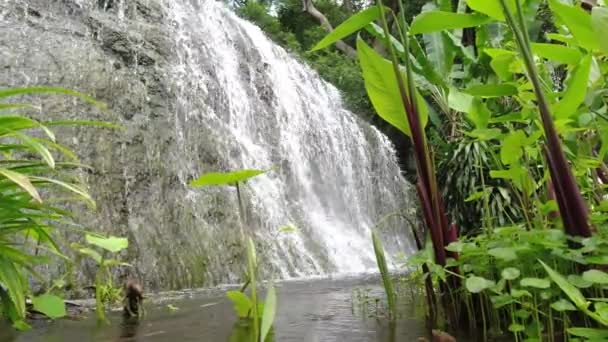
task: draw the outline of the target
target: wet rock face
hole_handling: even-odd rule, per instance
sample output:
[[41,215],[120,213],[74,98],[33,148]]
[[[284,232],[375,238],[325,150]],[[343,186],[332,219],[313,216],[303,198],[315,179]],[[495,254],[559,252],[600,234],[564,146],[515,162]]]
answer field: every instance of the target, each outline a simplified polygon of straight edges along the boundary
[[[375,267],[368,231],[381,216],[409,206],[409,192],[399,170],[393,150],[387,139],[342,108],[338,92],[269,41],[253,26],[240,20],[210,0],[165,1],[155,0],[4,0],[0,8],[0,87],[39,85],[68,87],[86,93],[107,104],[110,110],[103,111],[74,99],[57,96],[42,96],[30,100],[41,107],[40,120],[76,118],[109,121],[123,125],[122,131],[93,128],[59,128],[56,133],[62,143],[74,147],[83,164],[93,167],[82,175],[98,205],[94,211],[76,206],[78,223],[90,229],[128,237],[131,245],[123,256],[134,268],[116,271],[134,273],[148,289],[172,289],[238,281],[242,275],[244,255],[239,235],[236,196],[234,189],[191,189],[186,184],[206,171],[279,166],[281,170],[252,182],[244,189],[249,228],[256,238],[264,274],[275,278],[362,270]],[[388,248],[407,252],[410,247],[404,222],[395,222]],[[298,232],[285,237],[276,228],[289,222],[299,227]],[[94,269],[85,263],[79,280],[91,283]],[[63,269],[48,269],[53,274]]]
[[[107,104],[110,110],[102,111],[70,98],[50,96],[32,100],[41,106],[41,119],[84,118],[108,121],[123,124],[125,131],[112,131],[94,128],[78,129],[60,129],[58,135],[62,142],[75,147],[83,163],[94,168],[84,176],[99,207],[96,211],[82,210],[77,221],[89,228],[128,236],[132,244],[126,259],[133,261],[136,272],[146,280],[151,288],[174,288],[226,280],[232,275],[229,266],[220,273],[212,275],[208,253],[197,240],[209,240],[203,227],[185,233],[174,233],[185,226],[194,225],[196,211],[228,224],[235,216],[212,204],[217,201],[228,201],[226,193],[216,192],[204,198],[196,209],[184,201],[186,187],[179,174],[180,152],[176,147],[172,120],[176,95],[169,89],[165,67],[175,51],[168,31],[160,23],[164,16],[159,4],[149,1],[129,1],[129,8],[121,8],[119,1],[98,1],[97,6],[71,1],[28,0],[3,2],[0,6],[0,44],[6,48],[0,51],[0,86],[46,85],[68,87],[90,95]],[[202,169],[218,168],[220,158],[211,138],[201,126],[197,158]],[[224,239],[232,243],[236,237],[226,233]],[[93,270],[86,275],[91,279]]]

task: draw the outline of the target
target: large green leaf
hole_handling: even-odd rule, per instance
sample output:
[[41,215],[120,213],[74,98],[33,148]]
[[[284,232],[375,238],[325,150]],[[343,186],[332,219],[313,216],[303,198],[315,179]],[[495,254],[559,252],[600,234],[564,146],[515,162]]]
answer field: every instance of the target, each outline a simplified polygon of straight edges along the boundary
[[[499,0],[466,0],[467,5],[472,9],[476,11],[487,15],[493,18],[498,20],[505,21],[505,17],[503,13],[503,9],[501,4]],[[515,12],[515,0],[508,0],[507,4],[511,10],[511,12]]]
[[575,327],[567,329],[568,333],[575,336],[588,338],[591,341],[605,341],[608,337],[608,330],[604,329],[582,328]]
[[567,5],[558,0],[549,0],[550,7],[555,15],[566,25],[580,46],[588,50],[597,50],[599,47],[599,36],[596,36],[592,22],[591,15],[578,6],[573,6]]
[[501,277],[506,280],[513,280],[519,277],[521,273],[520,273],[519,269],[512,267],[508,267],[504,269],[503,269],[501,273]]
[[[396,76],[391,62],[381,57],[374,49],[370,47],[360,38],[357,39],[357,51],[364,78],[367,93],[378,115],[405,134],[411,137],[411,132],[402,101]],[[416,90],[419,120],[424,129],[428,120],[428,109],[424,100]],[[401,72],[404,83],[407,83],[405,73]]]
[[11,170],[5,169],[0,169],[0,174],[16,184],[27,192],[33,198],[41,204],[42,200],[38,192],[34,186],[33,186],[28,177],[20,173]]
[[108,237],[97,236],[89,234],[86,234],[85,238],[87,243],[91,244],[106,250],[112,253],[116,253],[128,248],[128,239],[126,238],[112,236]]
[[198,187],[205,186],[213,186],[236,185],[237,183],[246,181],[252,178],[265,173],[269,171],[267,170],[244,169],[230,172],[212,172],[204,174],[197,179],[191,182],[190,186]]
[[227,291],[226,296],[232,301],[235,311],[240,318],[247,318],[252,307],[252,303],[250,299],[243,293],[239,291]]
[[453,29],[457,29],[480,26],[491,21],[491,19],[485,15],[475,14],[465,14],[441,11],[433,11],[422,13],[415,17],[411,25],[411,34],[418,34],[429,33]]
[[592,60],[592,55],[588,55],[580,61],[580,63],[573,72],[567,82],[567,89],[562,99],[555,105],[554,110],[556,118],[561,119],[567,118],[576,114],[578,108],[584,101],[587,94],[588,83]]
[[494,97],[510,96],[514,96],[518,94],[518,90],[517,87],[511,84],[504,83],[502,84],[492,84],[476,85],[472,86],[465,90],[465,92],[471,95],[476,96],[487,98]]
[[542,43],[532,43],[531,45],[533,53],[540,57],[553,61],[564,64],[575,65],[579,64],[583,56],[578,49],[573,48],[563,45],[558,44]]
[[276,311],[277,300],[274,286],[270,285],[266,297],[263,312],[261,323],[260,338],[260,342],[264,342],[272,326],[275,317]]
[[579,309],[587,309],[588,305],[589,305],[587,301],[580,291],[576,287],[571,284],[560,274],[544,263],[543,261],[539,260],[539,261],[545,269],[549,276],[560,288]]
[[524,287],[531,287],[535,288],[546,289],[550,287],[550,281],[546,279],[528,277],[520,280],[520,285]]
[[488,254],[495,257],[495,258],[500,259],[505,261],[509,261],[516,260],[517,256],[516,252],[514,248],[504,247],[497,247],[488,250]]
[[472,276],[466,279],[465,285],[468,291],[472,293],[478,293],[483,291],[494,286],[496,282],[483,278],[484,277]]
[[66,315],[65,305],[63,299],[53,295],[45,294],[40,296],[32,298],[32,303],[35,310],[43,314],[52,319],[55,319],[63,317]]
[[593,269],[591,270],[584,271],[582,275],[583,279],[591,283],[604,285],[608,284],[608,273],[598,270]]
[[520,130],[509,133],[504,140],[501,146],[500,153],[501,160],[504,164],[509,165],[518,162],[523,155],[523,148],[526,144],[526,136],[524,132]]
[[[369,8],[353,15],[338,26],[313,47],[310,51],[314,51],[322,49],[362,29],[375,20],[381,15],[379,6],[373,6]],[[387,7],[386,12],[391,11]]]
[[595,6],[592,11],[592,23],[594,31],[597,37],[603,37],[599,41],[600,48],[604,54],[608,54],[608,7],[603,7]]
[[449,89],[448,100],[448,106],[453,109],[464,113],[468,113],[473,105],[473,96],[466,93],[461,92],[457,89],[453,87]]

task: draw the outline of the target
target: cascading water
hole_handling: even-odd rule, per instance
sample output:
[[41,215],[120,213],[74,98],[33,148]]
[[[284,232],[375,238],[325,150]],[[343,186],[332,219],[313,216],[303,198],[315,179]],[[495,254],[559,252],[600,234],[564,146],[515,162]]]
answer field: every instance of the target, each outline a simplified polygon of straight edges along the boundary
[[[119,121],[127,128],[125,132],[77,131],[76,146],[80,156],[99,171],[86,176],[101,210],[83,219],[90,226],[130,237],[132,247],[128,256],[137,271],[152,287],[173,288],[239,280],[243,263],[243,248],[239,239],[235,190],[218,188],[189,188],[187,183],[204,172],[248,168],[278,168],[249,182],[244,190],[248,226],[255,237],[265,275],[283,278],[365,272],[376,268],[369,230],[384,216],[412,207],[410,187],[401,175],[392,146],[384,136],[344,108],[337,90],[270,40],[256,26],[240,19],[215,0],[187,1],[68,1],[50,4],[43,0],[12,1],[0,7],[3,20],[0,41],[11,47],[8,52],[0,51],[0,56],[11,77],[0,76],[0,85],[48,84],[66,86],[88,92],[109,103],[112,113],[94,113],[88,116]],[[383,225],[387,249],[407,253],[412,249],[406,222],[396,218]],[[75,102],[45,102],[42,106],[74,108]],[[295,232],[281,233],[279,227],[291,223],[298,228]],[[52,58],[56,66],[41,67]]]

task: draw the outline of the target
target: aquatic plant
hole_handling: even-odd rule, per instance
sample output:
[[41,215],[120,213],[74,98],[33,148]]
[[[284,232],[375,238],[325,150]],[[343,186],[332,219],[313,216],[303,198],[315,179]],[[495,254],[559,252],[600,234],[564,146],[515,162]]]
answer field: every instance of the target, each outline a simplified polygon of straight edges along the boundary
[[[88,247],[74,242],[72,246],[77,252],[90,258],[96,263],[97,267],[95,278],[96,315],[99,322],[107,322],[105,311],[106,304],[111,304],[119,301],[122,299],[120,287],[114,287],[112,281],[111,268],[117,266],[125,266],[130,267],[130,265],[110,256],[115,255],[128,248],[128,240],[124,238],[112,236],[106,237],[90,234],[86,234],[85,239]],[[96,246],[97,250],[92,248]]]
[[[245,233],[246,218],[242,201],[241,192],[241,184],[253,178],[269,171],[247,169],[234,171],[225,173],[215,172],[204,174],[189,184],[192,186],[198,187],[207,186],[234,186],[237,191],[237,198],[241,224],[240,229],[242,239],[246,247],[247,265],[246,281],[240,291],[229,291],[225,294],[233,303],[236,314],[240,318],[252,320],[252,335],[254,340],[263,342],[268,335],[273,323],[276,311],[276,294],[272,284],[268,287],[266,299],[263,303],[258,298],[257,287],[258,289],[257,277],[258,263],[255,245],[251,236],[252,232],[248,229]],[[244,292],[249,285],[251,288],[251,293],[249,298]],[[294,226],[286,226],[285,230],[293,230]]]

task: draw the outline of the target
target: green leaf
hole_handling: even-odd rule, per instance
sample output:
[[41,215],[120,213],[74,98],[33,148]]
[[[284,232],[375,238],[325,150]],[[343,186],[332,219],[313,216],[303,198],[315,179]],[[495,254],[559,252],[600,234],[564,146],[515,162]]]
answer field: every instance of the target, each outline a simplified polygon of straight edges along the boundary
[[488,249],[488,254],[494,256],[495,258],[507,261],[511,261],[517,259],[517,255],[514,248],[496,247],[498,248],[493,248],[489,250]]
[[108,251],[112,253],[116,253],[128,248],[128,239],[126,238],[111,236],[107,237],[97,236],[86,234],[85,238],[88,243],[99,247]]
[[298,227],[291,223],[289,223],[278,228],[278,231],[281,233],[293,233],[298,231]]
[[54,159],[52,155],[47,148],[36,139],[16,131],[10,134],[20,139],[22,143],[38,153],[41,157],[51,168],[55,168],[55,163]]
[[35,310],[43,314],[52,319],[55,319],[63,317],[66,315],[65,305],[63,299],[53,295],[45,294],[40,296],[32,298],[32,303]]
[[603,37],[599,41],[600,48],[604,54],[608,54],[608,39],[605,38],[608,37],[608,7],[595,6],[592,11],[592,24],[596,37]]
[[572,6],[561,3],[559,0],[549,0],[550,7],[553,12],[568,28],[580,46],[590,51],[593,50],[597,50],[599,46],[598,36],[596,37],[592,23],[591,15],[578,6]]
[[506,280],[513,280],[519,277],[521,273],[520,273],[519,269],[513,267],[509,267],[504,269],[503,269],[501,273],[501,277]]
[[567,276],[567,281],[571,284],[578,288],[585,289],[590,287],[594,285],[593,284],[583,279],[582,276],[572,274]]
[[550,267],[540,260],[539,261],[545,269],[549,276],[560,288],[579,309],[586,309],[588,306],[587,302],[585,298],[580,291],[566,280],[562,275],[555,271]]
[[266,298],[264,306],[263,314],[261,322],[260,339],[261,342],[265,341],[267,335],[272,327],[276,312],[276,305],[277,301],[274,287],[270,284]]
[[518,162],[523,155],[523,147],[525,146],[527,137],[525,133],[520,130],[516,130],[507,135],[502,144],[500,151],[501,160],[505,165],[509,165]]
[[532,295],[529,291],[525,290],[518,289],[512,288],[510,292],[511,292],[511,296],[515,298],[528,297],[532,297]]
[[93,207],[95,207],[95,203],[89,194],[83,189],[73,184],[69,184],[61,181],[49,178],[44,177],[30,176],[30,181],[38,181],[46,183],[51,183],[59,186],[78,195]]
[[558,44],[542,43],[531,43],[533,53],[540,57],[553,61],[564,64],[575,65],[579,64],[583,56],[578,49],[573,48],[563,45]]
[[464,243],[460,241],[456,241],[452,242],[445,247],[445,250],[453,252],[460,253],[462,252],[464,247]]
[[476,97],[473,100],[472,105],[467,113],[467,118],[472,121],[477,129],[483,129],[487,128],[491,114],[483,101],[480,98]]
[[575,306],[569,301],[562,298],[557,301],[551,304],[551,307],[555,310],[559,312],[570,311],[575,311],[577,310]]
[[[505,21],[505,17],[503,13],[503,9],[501,4],[499,0],[466,0],[467,5],[473,10],[487,15],[491,17],[496,20]],[[507,5],[511,10],[511,12],[515,12],[515,0],[508,0]]]
[[525,327],[522,325],[521,324],[517,324],[513,323],[514,324],[509,325],[508,330],[512,332],[521,332],[525,330]]
[[13,304],[17,318],[21,319],[25,318],[25,298],[26,288],[21,279],[21,275],[15,266],[15,264],[3,256],[0,256],[0,285],[8,292],[8,296]]
[[453,29],[457,29],[480,26],[491,21],[491,19],[486,16],[478,14],[465,14],[441,11],[431,11],[422,13],[415,17],[411,25],[410,33],[415,34],[419,34],[435,32]]
[[459,90],[453,87],[449,89],[448,99],[448,103],[449,107],[455,110],[460,112],[467,113],[470,111],[473,104],[473,96],[459,91]]
[[[314,51],[322,49],[354,33],[365,27],[377,19],[380,15],[380,8],[377,6],[373,6],[352,16],[339,25],[312,48],[311,51]],[[386,8],[386,12],[390,11],[390,9]]]
[[474,129],[473,131],[469,132],[465,132],[465,134],[482,141],[490,140],[498,138],[501,134],[500,130],[495,128],[489,129],[482,128],[480,129]]
[[587,281],[596,284],[608,284],[608,274],[602,271],[593,269],[591,270],[586,271],[582,274],[582,278]]
[[61,94],[75,96],[91,104],[104,109],[107,108],[105,104],[100,102],[89,96],[73,90],[64,88],[54,87],[26,87],[22,88],[12,88],[0,89],[0,98],[10,97],[20,95],[30,95],[44,93],[48,93]]
[[96,251],[90,248],[82,247],[84,248],[77,248],[77,251],[82,254],[91,257],[99,266],[102,262],[102,256]]
[[250,299],[243,293],[239,291],[227,291],[226,295],[232,302],[234,306],[235,311],[240,318],[244,318],[248,317],[250,309],[252,308],[252,303]]
[[[402,101],[396,76],[391,62],[381,57],[374,49],[370,47],[360,38],[357,39],[357,51],[364,78],[366,90],[371,102],[379,116],[405,134],[411,137],[411,132]],[[425,101],[420,94],[416,91],[419,119],[423,129],[426,125],[428,120],[428,109]],[[406,76],[402,71],[400,74],[406,85]]]
[[521,286],[526,287],[531,287],[543,289],[546,289],[550,287],[550,281],[546,279],[529,277],[521,279],[520,284]]
[[504,84],[493,84],[477,85],[469,87],[465,92],[471,95],[476,96],[488,98],[495,97],[510,96],[514,96],[518,94],[518,88],[511,84]]
[[466,279],[465,285],[468,291],[472,293],[478,293],[482,292],[482,291],[492,287],[495,286],[495,282],[484,278],[482,277],[475,276],[471,276]]
[[0,174],[16,184],[23,189],[38,202],[41,203],[42,201],[41,197],[36,189],[31,183],[28,177],[22,174],[6,169],[0,169]]
[[212,172],[204,174],[194,181],[190,182],[190,186],[196,187],[207,186],[213,186],[236,185],[237,183],[246,181],[252,178],[265,173],[270,170],[264,170],[246,169],[244,170],[239,170],[225,173],[221,172]]
[[592,56],[587,54],[579,63],[580,63],[573,72],[567,82],[567,87],[564,97],[554,106],[555,115],[557,119],[562,119],[570,117],[577,113],[577,109],[584,101],[587,94],[588,82],[591,68]]
[[570,334],[575,336],[582,337],[595,340],[595,341],[608,339],[608,330],[604,329],[584,328],[579,328],[575,327],[573,328],[568,328],[567,330]]

